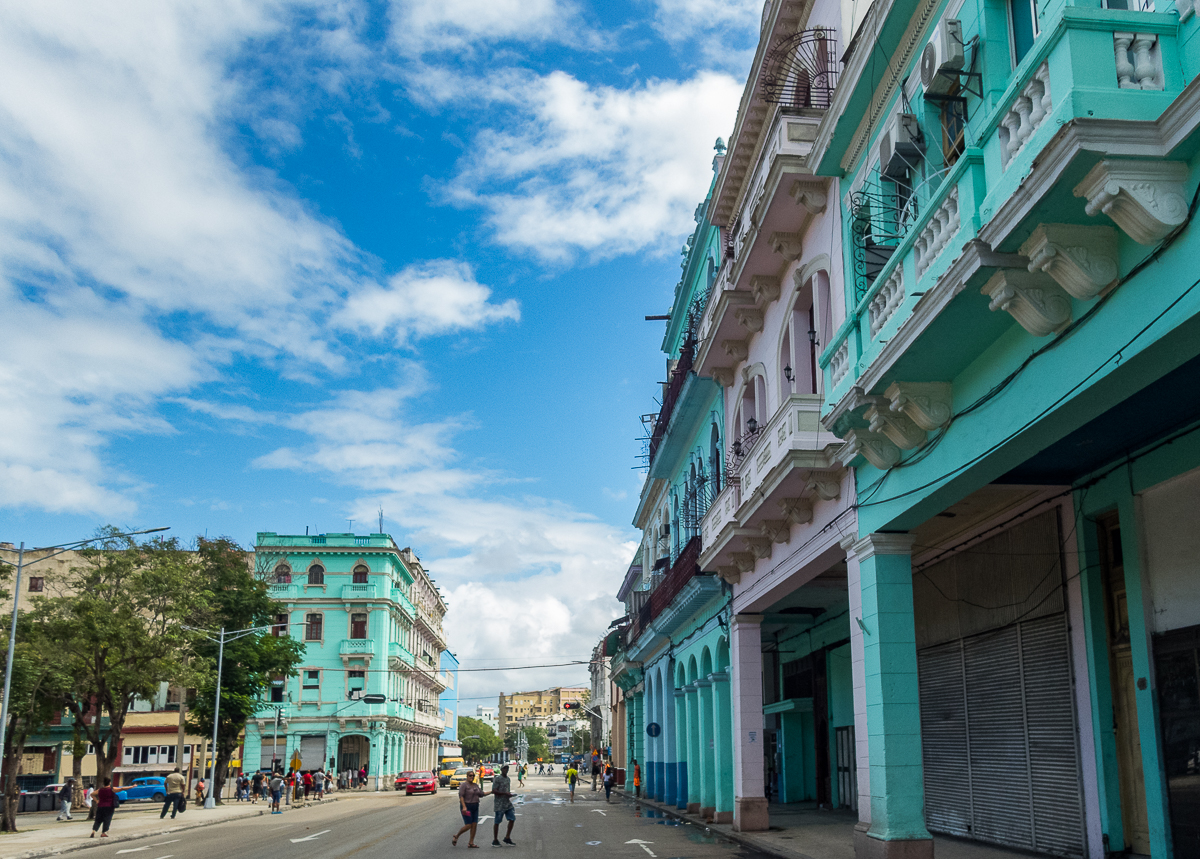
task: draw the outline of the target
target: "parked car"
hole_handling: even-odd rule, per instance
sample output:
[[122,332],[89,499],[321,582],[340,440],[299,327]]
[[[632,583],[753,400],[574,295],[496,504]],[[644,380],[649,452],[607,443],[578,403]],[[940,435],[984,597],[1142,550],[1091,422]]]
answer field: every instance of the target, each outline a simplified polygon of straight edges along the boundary
[[404,772],[397,776],[394,783],[394,789],[398,791],[404,789],[410,777],[418,774],[410,771],[408,772]]
[[438,787],[437,781],[431,772],[415,772],[410,774],[405,787],[406,796],[422,792],[437,793]]
[[117,800],[122,803],[133,800],[149,800],[160,803],[166,799],[165,777],[141,777],[136,779],[129,785],[116,791]]
[[494,777],[494,770],[492,766],[485,763],[482,767],[482,772],[480,778],[481,781],[486,780],[492,780]]
[[449,766],[443,766],[439,771],[439,784],[442,786],[447,786],[458,767],[457,765],[453,765]]
[[453,773],[449,781],[449,787],[452,789],[457,789],[465,779],[466,775],[476,772],[473,767],[459,767]]

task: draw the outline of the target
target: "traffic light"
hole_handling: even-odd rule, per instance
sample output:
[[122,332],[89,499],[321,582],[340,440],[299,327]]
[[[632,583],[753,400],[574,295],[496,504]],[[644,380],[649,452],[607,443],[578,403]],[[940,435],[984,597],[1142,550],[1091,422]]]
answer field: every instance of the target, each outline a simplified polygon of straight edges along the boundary
[[568,710],[581,709],[581,704],[577,702],[569,702],[563,704],[563,709]]

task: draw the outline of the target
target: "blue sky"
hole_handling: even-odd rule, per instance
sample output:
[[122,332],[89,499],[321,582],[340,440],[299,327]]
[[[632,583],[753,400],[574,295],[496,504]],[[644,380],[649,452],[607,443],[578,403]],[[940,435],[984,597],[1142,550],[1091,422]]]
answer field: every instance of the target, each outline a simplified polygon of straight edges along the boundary
[[[0,299],[0,376],[6,404],[0,427],[0,539],[42,545],[80,538],[101,524],[171,527],[177,536],[228,535],[249,546],[256,531],[371,531],[381,505],[387,530],[419,552],[451,600],[448,630],[464,667],[584,658],[618,609],[612,598],[637,539],[629,524],[641,479],[634,466],[640,413],[654,410],[655,383],[663,377],[662,327],[641,317],[667,311],[679,273],[679,251],[711,176],[712,141],[730,132],[762,12],[758,0],[640,0],[590,5],[559,0],[412,0],[390,3],[203,2],[39,3],[0,6]],[[585,677],[531,671],[464,678],[465,697]]]

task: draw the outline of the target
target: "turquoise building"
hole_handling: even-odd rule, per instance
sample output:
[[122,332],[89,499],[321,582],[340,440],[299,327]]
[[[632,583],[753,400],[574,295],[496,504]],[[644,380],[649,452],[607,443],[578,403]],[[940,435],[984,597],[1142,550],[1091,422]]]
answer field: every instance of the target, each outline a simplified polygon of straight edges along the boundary
[[1158,857],[1200,856],[1200,527],[1200,401],[1195,394],[1200,377],[1200,236],[1193,222],[1200,175],[1200,59],[1193,3],[1167,0],[894,0],[845,7],[841,74],[807,162],[814,173],[838,180],[844,284],[820,359],[826,390],[823,424],[845,441],[841,460],[855,472],[856,525],[845,541],[852,624],[864,643],[852,666],[865,706],[855,715],[869,751],[859,771],[858,856],[933,856],[932,833],[945,833],[1039,853],[1099,857],[1125,852]]
[[447,650],[441,653],[441,668],[449,684],[442,693],[439,700],[445,727],[439,739],[438,750],[438,758],[461,756],[461,745],[457,732],[457,722],[459,711],[459,697],[458,674],[459,662],[454,654]]
[[[394,775],[406,770],[429,770],[436,764],[437,740],[446,726],[438,698],[452,683],[439,662],[445,642],[440,623],[447,606],[412,550],[398,548],[390,535],[338,533],[290,536],[266,532],[257,534],[255,569],[270,581],[271,596],[287,606],[273,630],[278,635],[290,635],[305,643],[305,658],[296,677],[277,680],[257,717],[246,724],[244,770],[275,765],[309,770],[322,767],[341,773],[366,767],[372,789],[390,789]],[[366,703],[367,695],[384,695],[383,703]]]
[[[711,296],[722,254],[719,230],[707,219],[707,198],[697,209],[695,229],[684,249],[683,276],[676,288],[662,347],[667,357],[668,382],[662,388],[661,407],[648,428],[647,475],[634,520],[644,537],[617,597],[627,605],[628,626],[605,642],[614,682],[624,691],[623,716],[625,766],[631,775],[634,758],[640,764],[645,795],[721,822],[731,821],[733,805],[731,707],[729,694],[728,589],[715,574],[700,572],[701,522],[723,486],[726,471],[724,398],[718,384],[694,372],[698,328]],[[725,145],[718,140],[713,175],[719,170]]]

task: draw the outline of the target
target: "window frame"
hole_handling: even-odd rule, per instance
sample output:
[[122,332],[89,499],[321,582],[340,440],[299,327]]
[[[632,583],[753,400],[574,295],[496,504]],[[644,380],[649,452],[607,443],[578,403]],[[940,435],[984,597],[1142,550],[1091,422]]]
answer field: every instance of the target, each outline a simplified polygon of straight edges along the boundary
[[324,586],[325,583],[324,578],[327,571],[325,567],[319,563],[315,562],[309,566],[307,573],[307,586]]
[[33,593],[43,593],[45,586],[44,576],[30,576],[28,580],[28,592]]
[[[310,612],[305,614],[304,642],[324,642],[324,612]],[[312,628],[312,622],[315,617],[318,635],[314,636],[311,634]]]
[[292,584],[292,567],[286,562],[281,562],[273,569],[274,580],[273,584]]
[[[1008,30],[1010,53],[1010,58],[1012,62],[1012,68],[1015,69],[1033,47],[1040,35],[1040,26],[1037,0],[1008,0],[1005,5],[1008,22]],[[1032,36],[1029,49],[1018,58],[1017,54],[1017,42],[1015,25],[1014,8],[1016,4],[1027,2],[1030,6]]]
[[[369,612],[351,612],[348,617],[349,631],[349,640],[367,640],[369,637]],[[355,618],[362,617],[362,635],[356,635],[355,633]]]
[[355,565],[351,572],[353,584],[365,584],[369,583],[369,579],[370,571],[369,567],[365,564],[360,563]]

